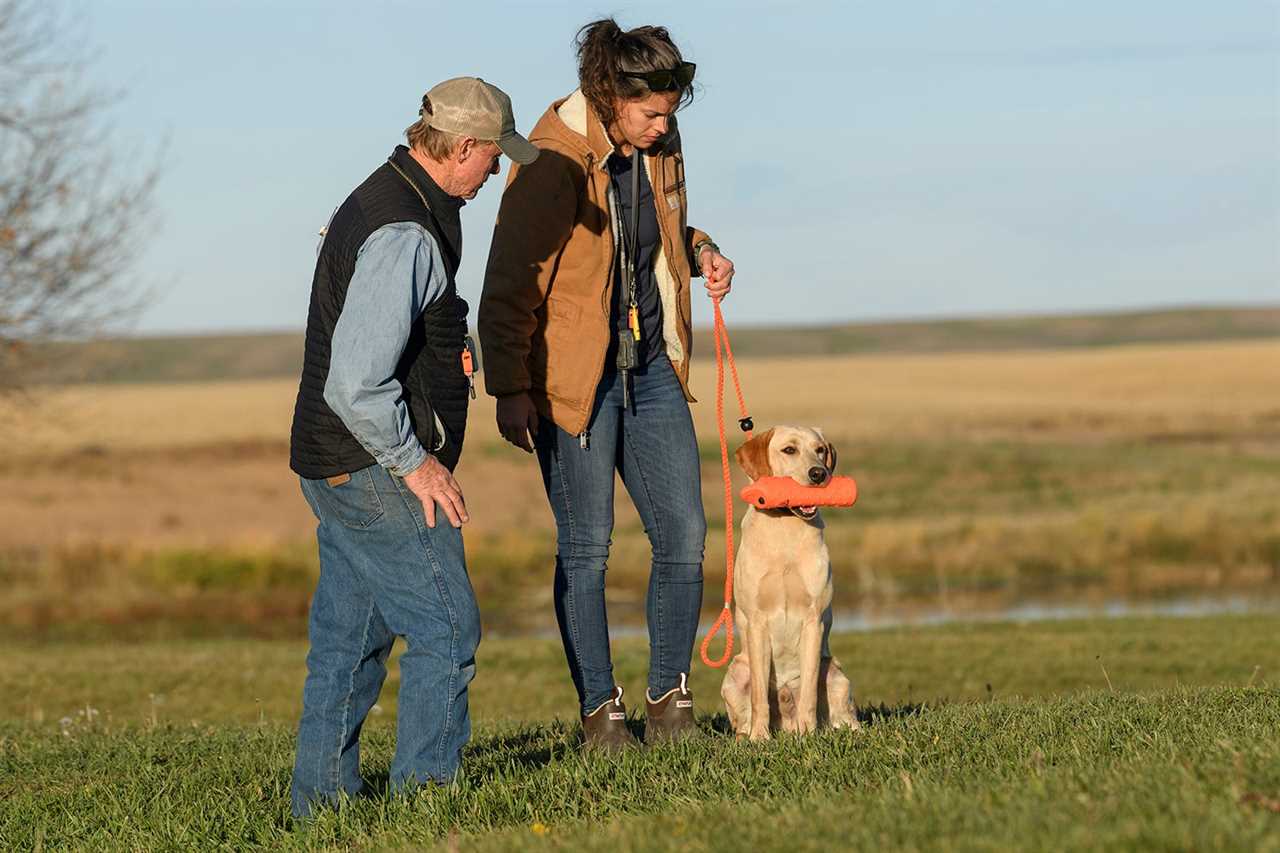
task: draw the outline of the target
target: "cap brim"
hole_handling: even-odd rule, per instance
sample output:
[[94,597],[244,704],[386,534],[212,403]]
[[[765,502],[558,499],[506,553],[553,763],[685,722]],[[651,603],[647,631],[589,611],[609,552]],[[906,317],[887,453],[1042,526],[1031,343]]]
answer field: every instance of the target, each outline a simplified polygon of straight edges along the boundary
[[517,164],[526,165],[534,161],[540,153],[539,149],[518,133],[514,133],[495,142],[504,154]]

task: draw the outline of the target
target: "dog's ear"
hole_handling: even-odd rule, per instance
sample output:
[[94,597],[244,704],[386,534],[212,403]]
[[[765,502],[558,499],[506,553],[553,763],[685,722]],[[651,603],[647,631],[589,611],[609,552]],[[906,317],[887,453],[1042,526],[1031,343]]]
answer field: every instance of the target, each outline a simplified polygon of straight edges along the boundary
[[772,428],[765,432],[752,438],[737,449],[734,458],[752,481],[764,476],[774,476],[769,462],[768,453],[769,445],[774,432]]

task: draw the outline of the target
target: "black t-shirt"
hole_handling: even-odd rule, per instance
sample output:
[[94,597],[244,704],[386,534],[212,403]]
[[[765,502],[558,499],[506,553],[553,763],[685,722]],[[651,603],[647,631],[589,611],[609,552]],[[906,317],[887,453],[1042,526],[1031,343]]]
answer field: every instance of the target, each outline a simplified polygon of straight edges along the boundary
[[[653,269],[653,262],[660,244],[657,216],[653,193],[645,168],[641,162],[639,187],[638,254],[636,269],[636,299],[642,332],[639,344],[639,360],[646,364],[665,351],[662,334],[663,320],[662,305]],[[616,235],[617,242],[630,239],[632,208],[632,159],[614,152],[609,158],[607,164],[618,203],[623,228],[627,236]],[[615,330],[628,331],[628,291],[621,266],[616,264],[610,326]],[[613,370],[616,338],[616,332],[608,354],[607,369]]]

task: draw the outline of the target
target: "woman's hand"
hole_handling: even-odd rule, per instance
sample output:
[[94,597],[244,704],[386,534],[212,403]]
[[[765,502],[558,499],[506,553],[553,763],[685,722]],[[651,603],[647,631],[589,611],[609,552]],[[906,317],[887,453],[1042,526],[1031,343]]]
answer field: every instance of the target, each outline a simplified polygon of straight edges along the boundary
[[710,298],[722,298],[730,292],[732,279],[734,274],[734,263],[709,246],[705,246],[699,256],[699,263],[704,279],[704,284]]
[[497,426],[504,439],[527,452],[533,453],[532,437],[536,434],[539,422],[536,408],[528,393],[521,392],[498,398],[496,412]]

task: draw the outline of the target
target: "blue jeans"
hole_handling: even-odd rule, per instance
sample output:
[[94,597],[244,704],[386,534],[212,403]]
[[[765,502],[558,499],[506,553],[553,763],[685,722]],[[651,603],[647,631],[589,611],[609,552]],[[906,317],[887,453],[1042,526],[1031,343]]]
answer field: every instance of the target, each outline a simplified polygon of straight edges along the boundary
[[320,576],[311,605],[309,624],[310,645],[291,796],[293,814],[306,817],[318,803],[336,804],[342,795],[355,796],[363,787],[359,769],[359,737],[364,720],[377,699],[386,674],[385,664],[396,636],[405,637],[407,647],[401,659],[396,750],[390,773],[391,790],[453,779],[470,732],[467,690],[475,669],[474,657],[480,638],[479,613],[466,569],[461,532],[437,511],[437,527],[427,528],[421,502],[402,482],[377,464],[352,473],[349,480],[333,487],[324,480],[301,479],[302,491],[318,520]]
[[588,446],[543,417],[535,444],[545,486],[559,532],[554,587],[556,614],[572,678],[585,714],[612,698],[614,684],[605,601],[605,575],[613,525],[614,471],[618,472],[642,520],[653,550],[647,598],[647,619],[650,644],[649,691],[655,698],[679,685],[680,673],[688,673],[697,632],[703,585],[702,564],[706,527],[701,495],[698,447],[688,406],[669,360],[663,355],[632,375],[632,407],[623,411],[621,378],[607,373],[598,388],[588,429]]

